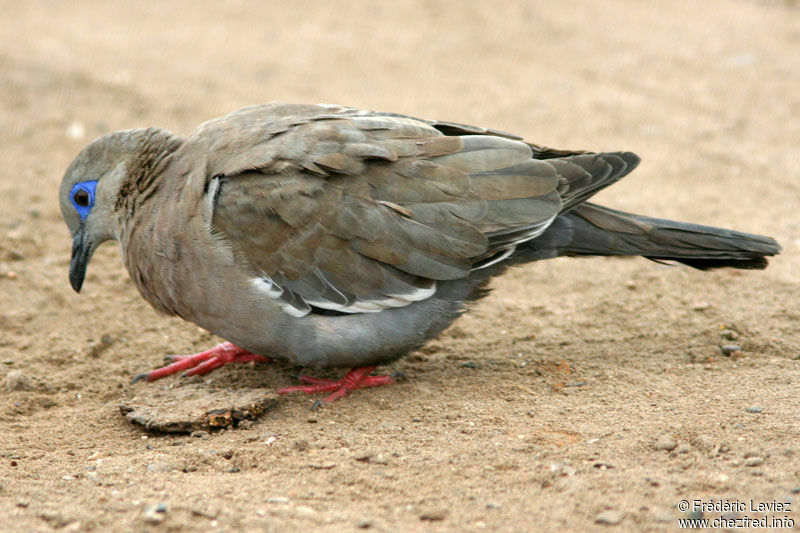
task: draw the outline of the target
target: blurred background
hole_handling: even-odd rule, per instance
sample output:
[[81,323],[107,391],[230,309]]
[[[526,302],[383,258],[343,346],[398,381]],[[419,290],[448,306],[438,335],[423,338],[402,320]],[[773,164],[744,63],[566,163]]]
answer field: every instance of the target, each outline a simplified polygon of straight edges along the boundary
[[[6,23],[2,33],[2,83],[4,143],[35,134],[49,142],[37,147],[72,154],[88,141],[106,131],[157,124],[185,134],[201,121],[246,105],[274,100],[333,103],[483,125],[520,134],[533,142],[570,148],[634,150],[644,158],[642,169],[611,192],[623,208],[638,200],[645,205],[669,195],[664,215],[673,216],[693,201],[712,202],[725,190],[725,200],[710,209],[756,209],[751,195],[769,194],[770,180],[752,180],[746,189],[731,186],[743,163],[760,175],[776,167],[796,168],[800,149],[798,71],[800,36],[795,4],[789,2],[739,0],[701,5],[691,1],[661,2],[458,2],[301,1],[279,2],[5,2]],[[676,181],[693,187],[668,186]]]
[[[0,0],[0,230],[0,372],[7,380],[0,416],[4,463],[0,466],[0,516],[14,516],[19,530],[56,527],[60,520],[40,518],[53,504],[75,531],[140,523],[144,502],[168,502],[176,528],[209,528],[208,507],[224,529],[297,524],[292,513],[268,520],[257,514],[267,493],[302,501],[317,514],[300,517],[321,528],[355,527],[365,512],[375,529],[531,530],[529,518],[547,529],[587,529],[608,509],[621,527],[655,530],[674,527],[676,495],[784,497],[797,483],[796,465],[784,451],[797,445],[797,369],[800,230],[800,6],[788,0],[442,1],[116,1]],[[705,274],[638,261],[565,259],[524,267],[497,281],[494,294],[404,368],[413,378],[408,385],[351,397],[326,414],[340,433],[309,430],[306,398],[284,402],[269,423],[250,431],[259,439],[266,430],[279,436],[274,456],[237,433],[208,445],[196,438],[184,446],[146,448],[116,410],[130,375],[153,366],[166,354],[204,349],[217,341],[190,325],[157,317],[135,293],[113,245],[100,248],[79,298],[66,283],[71,242],[58,210],[58,185],[67,165],[86,143],[108,131],[156,125],[187,135],[197,124],[235,109],[272,100],[338,104],[484,126],[515,133],[534,143],[568,149],[631,150],[642,156],[640,168],[596,198],[612,208],[772,235],[785,246],[766,272]],[[404,454],[376,474],[307,469],[306,448],[319,454],[315,460],[351,464],[335,454],[356,446]],[[692,443],[689,455],[654,454],[649,443],[665,433],[686,444],[700,435],[733,451],[713,457]],[[226,447],[251,454],[238,463],[242,478],[218,478],[224,461],[206,451]],[[739,362],[719,356],[719,331],[735,327],[747,357]],[[155,454],[191,466],[193,473],[146,477]],[[106,485],[90,483],[83,470],[93,452],[109,458]],[[736,466],[752,450],[770,459],[762,470]],[[750,404],[766,405],[771,417],[738,419]],[[447,357],[471,358],[485,369],[474,373]],[[279,386],[290,374],[265,372],[266,387]],[[419,519],[429,506],[445,510],[443,519]],[[592,468],[592,456],[613,465],[614,470]],[[21,370],[28,383],[8,379],[11,370]],[[188,496],[205,503],[193,514]],[[359,421],[381,419],[383,430]],[[569,380],[590,385],[563,389]]]

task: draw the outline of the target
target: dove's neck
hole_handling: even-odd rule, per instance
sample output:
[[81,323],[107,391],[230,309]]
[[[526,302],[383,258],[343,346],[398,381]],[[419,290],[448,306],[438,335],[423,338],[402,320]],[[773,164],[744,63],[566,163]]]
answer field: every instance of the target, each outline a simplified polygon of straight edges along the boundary
[[184,140],[163,129],[153,127],[145,129],[131,130],[124,132],[120,142],[125,146],[121,147],[128,156],[124,164],[124,172],[120,173],[115,209],[117,216],[117,235],[118,239],[127,233],[128,228],[138,219],[157,195],[164,182],[162,176],[173,154]]

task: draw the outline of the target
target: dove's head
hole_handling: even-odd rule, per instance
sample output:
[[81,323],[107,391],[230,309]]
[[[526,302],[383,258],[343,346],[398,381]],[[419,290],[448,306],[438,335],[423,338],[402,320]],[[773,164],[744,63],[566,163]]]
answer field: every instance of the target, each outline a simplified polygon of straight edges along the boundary
[[111,133],[97,139],[84,148],[69,166],[62,180],[59,193],[61,212],[73,239],[69,277],[72,287],[79,292],[82,286],[88,264],[97,247],[102,243],[119,237],[120,198],[122,189],[137,184],[129,182],[141,178],[144,171],[153,169],[157,161],[175,149],[172,135],[168,132],[155,128],[122,131]]

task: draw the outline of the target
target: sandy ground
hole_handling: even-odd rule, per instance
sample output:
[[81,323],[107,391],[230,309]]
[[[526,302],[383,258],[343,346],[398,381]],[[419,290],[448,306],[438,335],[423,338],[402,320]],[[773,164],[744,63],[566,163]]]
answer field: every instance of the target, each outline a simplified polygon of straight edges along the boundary
[[[746,502],[738,517],[788,517],[800,528],[800,360],[800,216],[800,11],[794,2],[732,0],[635,2],[364,2],[346,2],[156,2],[0,2],[0,452],[0,531],[437,531],[672,530],[678,527],[680,500]],[[220,341],[191,324],[158,316],[139,298],[112,244],[98,250],[80,297],[67,284],[70,241],[58,211],[57,190],[63,171],[83,145],[106,131],[158,124],[184,134],[207,119],[245,105],[273,100],[337,103],[483,125],[524,135],[531,141],[558,147],[636,151],[644,161],[636,172],[597,198],[615,208],[768,234],[782,242],[785,252],[764,272],[721,271],[706,273],[634,259],[562,259],[520,267],[494,282],[494,293],[432,343],[389,368],[407,373],[407,383],[357,392],[325,410],[310,412],[311,396],[281,397],[256,421],[196,436],[151,434],[122,417],[118,406],[155,394],[169,411],[189,385],[213,408],[225,394],[271,397],[273,388],[292,383],[293,368],[279,365],[228,367],[204,379],[128,385],[130,376],[158,365],[165,354],[199,351]],[[794,501],[790,512],[752,512],[750,502]],[[724,357],[720,344],[738,344],[743,350]]]

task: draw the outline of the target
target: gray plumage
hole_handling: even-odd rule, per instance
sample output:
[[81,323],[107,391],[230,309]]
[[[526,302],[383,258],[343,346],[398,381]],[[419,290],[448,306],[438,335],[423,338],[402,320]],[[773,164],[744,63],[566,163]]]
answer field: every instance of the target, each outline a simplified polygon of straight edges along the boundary
[[[442,331],[463,311],[464,303],[484,295],[486,281],[510,264],[566,255],[639,255],[658,260],[676,260],[698,268],[731,267],[760,268],[781,249],[772,238],[627,214],[587,203],[588,197],[626,175],[639,163],[632,152],[590,153],[554,150],[530,144],[512,135],[475,127],[341,107],[275,103],[246,108],[203,124],[185,139],[158,128],[114,132],[93,142],[80,153],[65,174],[60,193],[62,214],[74,238],[70,282],[79,291],[90,256],[103,240],[119,241],[124,262],[141,295],[157,310],[189,320],[252,353],[317,367],[360,367],[389,363]],[[90,198],[76,196],[84,188]]]

